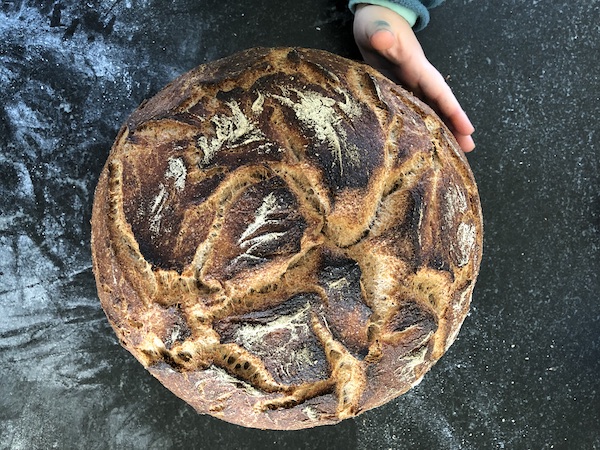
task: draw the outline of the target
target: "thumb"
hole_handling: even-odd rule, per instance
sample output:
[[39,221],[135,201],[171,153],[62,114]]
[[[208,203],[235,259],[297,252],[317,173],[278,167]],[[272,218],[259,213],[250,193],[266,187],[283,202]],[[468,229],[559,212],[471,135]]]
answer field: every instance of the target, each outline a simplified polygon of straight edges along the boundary
[[372,48],[378,51],[384,51],[390,49],[394,44],[395,40],[395,36],[390,25],[387,21],[378,19],[370,23],[370,24],[367,28],[367,35]]
[[354,35],[359,45],[365,49],[370,48],[378,51],[387,50],[393,46],[395,38],[393,28],[385,14],[387,12],[384,8],[373,5],[365,5],[363,4],[358,6],[355,14],[354,27]]

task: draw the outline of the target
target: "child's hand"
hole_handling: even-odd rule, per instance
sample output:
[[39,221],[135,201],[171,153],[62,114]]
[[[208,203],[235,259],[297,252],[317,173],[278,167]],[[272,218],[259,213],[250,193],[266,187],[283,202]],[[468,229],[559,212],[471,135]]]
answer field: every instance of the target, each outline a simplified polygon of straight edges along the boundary
[[410,25],[404,18],[387,8],[378,6],[361,4],[356,8],[354,23],[354,37],[365,61],[391,79],[397,81],[432,106],[438,113],[452,131],[463,151],[468,152],[474,149],[475,145],[471,135],[475,131],[473,126],[443,77],[427,59]]

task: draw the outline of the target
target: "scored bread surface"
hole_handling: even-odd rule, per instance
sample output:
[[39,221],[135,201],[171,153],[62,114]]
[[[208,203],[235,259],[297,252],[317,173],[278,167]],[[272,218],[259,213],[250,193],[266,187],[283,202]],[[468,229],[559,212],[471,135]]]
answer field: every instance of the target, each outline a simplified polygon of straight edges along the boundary
[[92,217],[93,265],[102,306],[121,343],[164,385],[199,411],[244,426],[275,429],[297,429],[338,422],[391,400],[413,387],[452,344],[468,311],[482,253],[482,220],[477,188],[465,158],[451,134],[430,108],[368,66],[315,49],[253,49],[198,67],[174,81],[132,114],[118,135],[97,186]]

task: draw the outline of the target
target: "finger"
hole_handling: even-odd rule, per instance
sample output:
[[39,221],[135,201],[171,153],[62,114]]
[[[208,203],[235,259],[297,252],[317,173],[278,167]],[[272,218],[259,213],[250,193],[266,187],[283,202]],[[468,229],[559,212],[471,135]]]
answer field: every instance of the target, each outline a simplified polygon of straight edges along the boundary
[[466,135],[470,135],[474,133],[475,129],[467,115],[462,109],[459,105],[456,112],[448,114],[447,119],[452,125],[453,130],[458,133]]
[[475,144],[473,139],[471,135],[468,135],[454,134],[455,137],[457,142],[461,148],[464,152],[469,152],[475,149]]
[[434,67],[429,64],[430,67],[424,72],[418,83],[423,96],[428,100],[456,133],[468,136],[474,132],[474,128],[471,122],[450,88],[443,77]]
[[[432,107],[448,127],[456,139],[458,144],[464,152],[469,152],[475,149],[475,144],[471,134],[475,131],[473,126],[467,115],[461,107],[451,90],[446,84],[444,79],[440,76],[442,86],[432,89],[429,84],[421,79],[412,86],[404,83],[414,94]],[[406,79],[411,77],[404,72],[394,78]]]

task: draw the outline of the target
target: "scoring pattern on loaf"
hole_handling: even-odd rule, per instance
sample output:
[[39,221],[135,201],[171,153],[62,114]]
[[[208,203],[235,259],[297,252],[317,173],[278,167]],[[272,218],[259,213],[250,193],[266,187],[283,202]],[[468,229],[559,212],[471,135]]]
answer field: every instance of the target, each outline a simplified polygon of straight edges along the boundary
[[366,66],[321,51],[298,49],[255,49],[198,68],[181,77],[135,111],[121,131],[99,181],[93,212],[93,256],[100,300],[121,342],[166,386],[197,409],[235,423],[262,428],[289,429],[332,423],[382,404],[412,387],[452,344],[467,312],[481,257],[481,214],[476,186],[465,159],[447,129],[428,107]]

